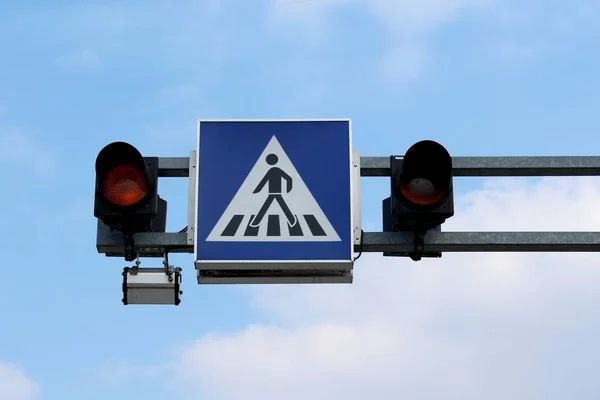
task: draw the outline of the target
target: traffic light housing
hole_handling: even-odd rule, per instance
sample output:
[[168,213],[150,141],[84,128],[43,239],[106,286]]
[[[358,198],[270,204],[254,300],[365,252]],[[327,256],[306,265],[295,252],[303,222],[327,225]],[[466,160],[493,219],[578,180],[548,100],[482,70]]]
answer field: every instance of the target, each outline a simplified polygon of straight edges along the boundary
[[136,257],[132,236],[137,233],[144,232],[165,232],[166,224],[166,212],[167,202],[158,196],[158,157],[143,157],[135,147],[125,142],[113,142],[102,149],[97,157],[95,166],[96,174],[94,216],[110,228],[121,232],[125,237],[125,259],[132,262]]
[[452,159],[447,150],[439,143],[429,140],[423,140],[410,147],[404,156],[390,156],[391,196],[383,201],[383,231],[397,231],[412,232],[415,237],[415,251],[410,253],[383,253],[388,256],[409,256],[416,261],[423,257],[442,257],[440,252],[422,252],[423,236],[430,230],[440,231],[443,223],[454,214]]

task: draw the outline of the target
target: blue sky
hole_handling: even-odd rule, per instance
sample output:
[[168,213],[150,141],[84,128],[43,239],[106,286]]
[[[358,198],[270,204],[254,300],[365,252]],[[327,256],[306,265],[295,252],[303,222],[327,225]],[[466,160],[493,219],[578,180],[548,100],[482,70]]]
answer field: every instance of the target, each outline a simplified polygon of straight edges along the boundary
[[[413,142],[426,138],[441,141],[453,155],[597,155],[600,142],[598,52],[600,6],[593,0],[552,1],[530,0],[339,0],[285,1],[199,0],[127,2],[95,1],[0,1],[0,177],[5,187],[0,203],[6,212],[0,230],[4,276],[0,281],[0,398],[12,400],[51,399],[172,399],[387,398],[594,398],[599,388],[596,377],[600,272],[594,255],[479,254],[445,255],[443,259],[419,263],[368,255],[357,262],[353,286],[251,287],[197,286],[191,256],[174,256],[171,261],[184,268],[184,298],[181,307],[122,307],[120,275],[124,262],[96,254],[93,211],[94,161],[98,150],[115,139],[129,141],[147,155],[184,156],[196,145],[196,120],[203,118],[353,118],[354,147],[364,155],[402,154]],[[598,230],[600,190],[598,179],[504,180],[457,179],[457,215],[448,223],[448,229],[472,230],[517,229]],[[168,229],[179,230],[186,224],[187,182],[183,179],[162,179],[159,193],[169,201]],[[370,178],[362,181],[363,226],[372,231],[380,227],[380,200],[386,196],[387,180]]]

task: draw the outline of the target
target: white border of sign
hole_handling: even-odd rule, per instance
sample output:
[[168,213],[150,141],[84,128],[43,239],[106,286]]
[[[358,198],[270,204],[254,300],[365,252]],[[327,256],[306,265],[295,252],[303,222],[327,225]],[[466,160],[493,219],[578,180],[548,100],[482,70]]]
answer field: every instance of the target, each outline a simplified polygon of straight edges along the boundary
[[[334,269],[347,270],[352,268],[354,260],[355,230],[358,226],[360,231],[360,214],[355,216],[355,201],[360,198],[360,194],[355,191],[356,173],[360,174],[360,167],[354,167],[355,159],[353,152],[352,131],[352,120],[348,118],[314,119],[300,119],[198,119],[196,154],[196,171],[195,175],[196,185],[196,191],[194,200],[196,228],[194,244],[194,264],[197,269],[240,270],[254,270],[277,269],[285,270],[320,269],[332,270]],[[350,259],[346,260],[197,260],[198,243],[201,239],[198,235],[198,224],[197,217],[199,198],[200,148],[200,131],[202,122],[349,122],[349,163],[348,167],[350,190],[350,231],[345,233],[350,236]],[[354,225],[356,216],[359,218],[358,225]]]

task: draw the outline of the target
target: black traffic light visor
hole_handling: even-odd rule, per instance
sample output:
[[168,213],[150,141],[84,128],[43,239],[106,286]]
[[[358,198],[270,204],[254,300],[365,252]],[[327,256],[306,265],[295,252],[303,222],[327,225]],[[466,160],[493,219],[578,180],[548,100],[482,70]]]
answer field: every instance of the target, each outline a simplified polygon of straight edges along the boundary
[[103,148],[97,156],[95,168],[96,174],[97,190],[102,197],[104,202],[114,207],[132,207],[140,204],[150,196],[153,190],[153,181],[149,175],[145,160],[139,151],[133,146],[124,142],[113,142]]
[[452,182],[452,158],[446,149],[440,144],[434,141],[429,140],[425,140],[417,143],[410,147],[403,158],[402,170],[397,187],[398,195],[414,205],[431,206],[435,205],[445,198],[450,191]]

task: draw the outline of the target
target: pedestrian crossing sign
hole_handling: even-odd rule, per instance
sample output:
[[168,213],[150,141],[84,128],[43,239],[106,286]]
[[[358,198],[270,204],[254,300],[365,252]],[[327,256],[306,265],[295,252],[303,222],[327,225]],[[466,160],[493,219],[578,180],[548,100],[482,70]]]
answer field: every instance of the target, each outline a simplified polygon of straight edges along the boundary
[[200,121],[198,133],[196,203],[197,219],[195,249],[196,265],[237,268],[250,265],[268,264],[272,268],[284,268],[301,263],[309,263],[315,268],[337,262],[348,263],[353,259],[351,120],[232,120],[227,121]]
[[339,236],[320,207],[275,136],[273,136],[206,240],[211,241],[223,241],[246,242],[269,241],[273,242],[286,241],[306,242],[311,241],[341,241]]

